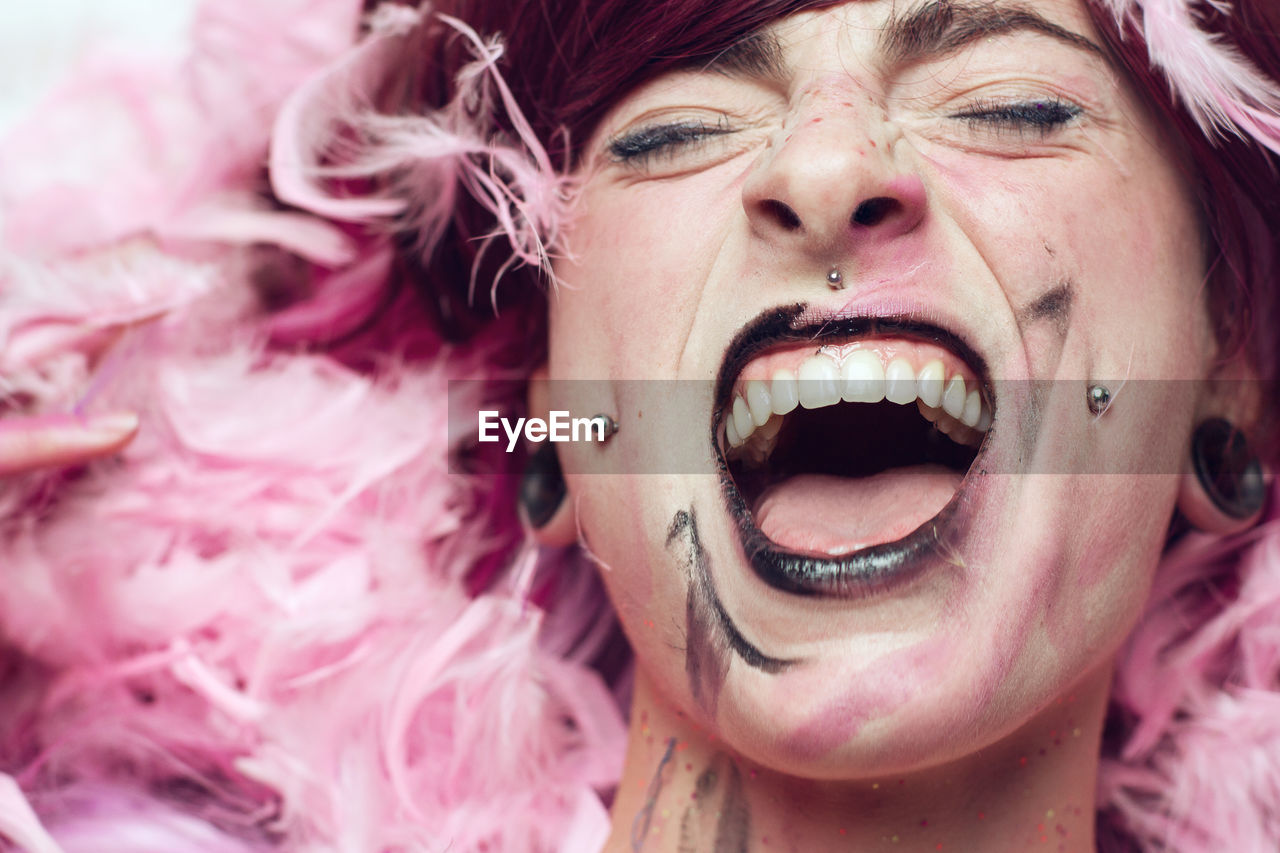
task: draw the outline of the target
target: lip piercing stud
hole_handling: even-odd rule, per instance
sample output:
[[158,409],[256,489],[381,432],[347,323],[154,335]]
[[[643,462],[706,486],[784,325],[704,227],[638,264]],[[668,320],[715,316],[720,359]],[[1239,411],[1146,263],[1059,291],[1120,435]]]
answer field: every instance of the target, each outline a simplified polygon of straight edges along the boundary
[[1089,411],[1096,416],[1100,416],[1108,410],[1111,402],[1111,392],[1107,387],[1100,384],[1089,385],[1086,394],[1086,399]]
[[829,287],[834,290],[841,290],[845,287],[842,274],[838,269],[833,267],[826,275],[826,280]]
[[591,422],[603,422],[601,442],[606,442],[610,440],[612,436],[618,432],[620,427],[616,420],[609,415],[601,413],[596,415],[591,418]]

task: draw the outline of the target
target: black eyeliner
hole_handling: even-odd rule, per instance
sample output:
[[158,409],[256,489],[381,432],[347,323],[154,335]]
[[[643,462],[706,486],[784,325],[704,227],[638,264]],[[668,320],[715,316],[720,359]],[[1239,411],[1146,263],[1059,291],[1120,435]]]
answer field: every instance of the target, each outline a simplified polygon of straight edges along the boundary
[[642,160],[669,147],[695,142],[731,132],[724,120],[712,126],[701,120],[687,120],[641,127],[618,136],[608,144],[608,152],[616,160],[623,162]]
[[1083,114],[1084,110],[1079,106],[1063,100],[1052,99],[1005,103],[975,103],[962,112],[954,114],[953,118],[961,119],[973,124],[1009,129],[1031,129],[1046,132],[1066,124]]

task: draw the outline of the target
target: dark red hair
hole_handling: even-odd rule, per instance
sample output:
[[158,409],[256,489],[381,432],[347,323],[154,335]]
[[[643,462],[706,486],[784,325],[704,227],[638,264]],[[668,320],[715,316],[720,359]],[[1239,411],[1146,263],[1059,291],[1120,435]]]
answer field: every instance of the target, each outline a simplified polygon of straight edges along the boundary
[[[1276,434],[1280,419],[1280,157],[1256,142],[1225,132],[1207,136],[1172,92],[1169,83],[1150,63],[1146,45],[1131,23],[1121,33],[1111,15],[1096,4],[1087,4],[1097,27],[1116,61],[1123,67],[1136,93],[1180,139],[1192,171],[1187,177],[1199,203],[1207,237],[1210,309],[1225,359],[1243,352],[1260,379],[1263,408],[1252,438],[1271,463],[1280,463],[1280,438]],[[1268,6],[1270,0],[1237,0],[1228,14],[1205,3],[1201,8],[1200,26],[1231,44],[1271,80],[1280,81],[1280,6]]]
[[[643,0],[518,0],[508,3],[485,0],[443,0],[433,5],[435,11],[462,19],[484,36],[500,35],[505,48],[499,69],[558,169],[568,169],[604,114],[633,88],[669,70],[708,60],[769,21],[810,8],[834,5],[839,0]],[[492,282],[504,260],[497,251],[482,256],[479,238],[493,230],[492,218],[476,204],[461,204],[444,239],[431,257],[422,260],[413,249],[415,234],[403,234],[402,274],[423,293],[443,335],[452,340],[466,340],[493,320],[488,300],[471,300],[467,287],[474,272],[480,282]],[[404,74],[389,82],[378,107],[393,112],[421,112],[444,105],[452,97],[455,72],[473,57],[468,46],[449,28],[436,22],[423,27],[405,45]],[[537,286],[538,271],[527,268],[506,274],[496,300],[500,314],[524,316],[504,330],[521,338],[514,348],[526,363],[537,360],[544,346],[542,322],[529,320],[544,313],[543,288]],[[499,125],[510,129],[510,116],[498,115]]]

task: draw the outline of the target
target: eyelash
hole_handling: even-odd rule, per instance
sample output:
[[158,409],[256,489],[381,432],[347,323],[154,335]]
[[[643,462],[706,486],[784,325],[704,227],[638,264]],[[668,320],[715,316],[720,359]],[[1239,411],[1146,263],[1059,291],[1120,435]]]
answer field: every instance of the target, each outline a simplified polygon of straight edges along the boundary
[[725,135],[733,132],[723,117],[717,125],[710,125],[701,120],[680,121],[644,127],[625,133],[611,141],[608,146],[609,154],[619,162],[637,165],[644,165],[656,157],[672,154],[678,148],[685,148],[706,142],[713,137]]
[[953,114],[949,117],[997,130],[1010,130],[1015,132],[1038,131],[1041,135],[1045,135],[1072,121],[1083,113],[1083,109],[1072,103],[1057,99],[1012,102],[979,100],[969,105],[961,112]]
[[[642,127],[625,133],[611,141],[608,146],[609,153],[618,162],[634,165],[645,165],[657,157],[673,155],[676,150],[704,143],[712,138],[734,132],[723,118],[714,126],[700,120],[679,121]],[[1079,106],[1058,99],[1022,102],[976,101],[950,117],[997,130],[1035,131],[1045,135],[1077,118],[1084,112]]]

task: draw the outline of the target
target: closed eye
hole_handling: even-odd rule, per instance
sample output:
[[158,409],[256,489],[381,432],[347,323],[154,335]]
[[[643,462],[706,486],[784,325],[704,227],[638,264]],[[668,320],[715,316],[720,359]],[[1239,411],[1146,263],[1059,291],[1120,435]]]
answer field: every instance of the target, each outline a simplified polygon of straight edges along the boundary
[[641,167],[656,157],[671,155],[678,151],[704,143],[713,138],[734,132],[723,117],[718,124],[710,124],[700,119],[677,121],[647,126],[624,132],[608,143],[607,150],[616,161]]
[[1006,130],[1017,132],[1034,131],[1044,135],[1067,124],[1083,114],[1083,109],[1076,104],[1056,99],[1045,99],[1014,102],[1001,102],[979,101],[969,105],[962,111],[952,114],[950,118],[962,120],[972,125],[999,131]]

